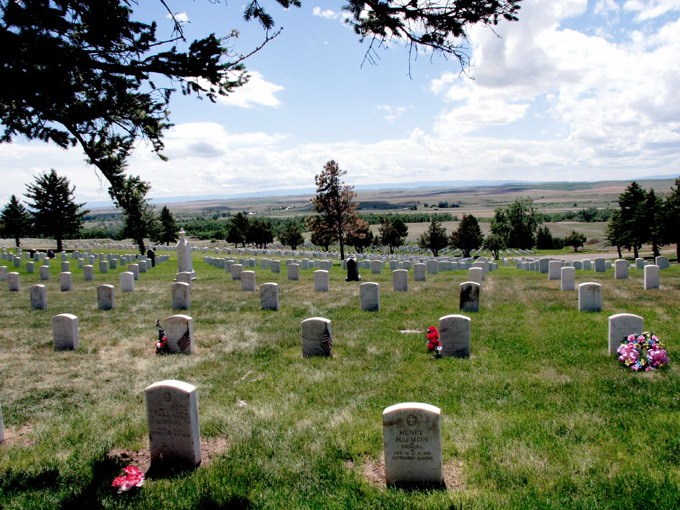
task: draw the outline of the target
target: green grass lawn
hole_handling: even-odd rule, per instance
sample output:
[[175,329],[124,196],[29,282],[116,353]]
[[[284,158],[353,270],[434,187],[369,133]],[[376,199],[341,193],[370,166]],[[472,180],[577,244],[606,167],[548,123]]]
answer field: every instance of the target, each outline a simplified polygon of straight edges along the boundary
[[[21,267],[22,291],[9,293],[5,282],[0,283],[0,400],[4,417],[6,441],[0,445],[0,509],[114,508],[171,509],[264,508],[395,508],[555,508],[680,509],[680,266],[661,272],[661,290],[642,291],[642,271],[632,269],[628,281],[614,281],[612,271],[604,273],[577,271],[577,284],[591,280],[603,284],[603,312],[578,313],[576,292],[562,292],[547,276],[504,267],[488,275],[483,285],[480,312],[472,314],[471,359],[434,359],[426,350],[424,330],[445,315],[458,313],[458,284],[468,279],[465,271],[428,275],[427,282],[414,282],[409,274],[409,293],[393,293],[389,270],[375,276],[362,269],[363,280],[381,284],[381,312],[360,312],[358,282],[347,283],[337,260],[331,274],[330,293],[313,292],[313,270],[301,270],[300,282],[288,282],[286,276],[257,268],[257,283],[278,282],[280,289],[281,311],[260,311],[259,293],[241,293],[240,283],[195,255],[190,311],[171,309],[171,285],[178,265],[173,259],[140,276],[134,293],[119,293],[118,270],[85,282],[79,269],[74,270],[75,290],[60,293],[56,260],[47,286],[48,311],[31,311],[27,288],[39,280]],[[163,379],[180,379],[197,387],[204,463],[194,471],[148,479],[142,488],[119,496],[110,485],[125,464],[149,461],[143,388]],[[384,487],[381,411],[392,404],[413,401],[441,407],[445,490],[409,491]],[[619,313],[635,313],[666,343],[672,362],[668,370],[637,374],[627,371],[607,354],[608,316]],[[178,312],[193,316],[197,352],[191,355],[155,356],[156,321]],[[315,315],[332,319],[334,358],[301,358],[300,321]],[[53,351],[50,317],[65,312],[79,316],[80,348],[72,353]],[[116,285],[116,309],[98,311],[95,286],[105,283]]]

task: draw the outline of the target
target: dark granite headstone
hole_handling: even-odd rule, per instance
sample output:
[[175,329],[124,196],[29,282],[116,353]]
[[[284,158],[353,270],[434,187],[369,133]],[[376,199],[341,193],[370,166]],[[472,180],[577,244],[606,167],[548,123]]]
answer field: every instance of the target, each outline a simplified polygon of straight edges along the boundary
[[347,270],[347,274],[346,281],[361,281],[361,276],[359,275],[357,262],[353,258],[349,258],[346,263]]

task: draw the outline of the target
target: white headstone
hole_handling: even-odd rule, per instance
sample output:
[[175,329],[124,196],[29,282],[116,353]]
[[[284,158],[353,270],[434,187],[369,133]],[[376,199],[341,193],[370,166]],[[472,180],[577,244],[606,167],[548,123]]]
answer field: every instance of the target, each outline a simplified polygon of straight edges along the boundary
[[256,275],[255,271],[247,270],[249,271],[241,271],[241,290],[245,292],[252,292],[256,291]]
[[145,397],[151,461],[152,465],[185,465],[191,467],[199,465],[202,459],[201,452],[198,413],[198,400],[196,387],[185,382],[173,380],[164,380],[148,386],[145,390]]
[[140,272],[139,265],[138,263],[128,264],[127,270],[132,273],[135,281],[138,281]]
[[439,319],[438,327],[439,331],[439,339],[442,345],[442,356],[449,356],[463,358],[470,357],[471,329],[471,319],[461,315],[447,315]]
[[61,272],[59,278],[60,276],[60,290],[63,292],[71,291],[73,282],[72,276],[72,272]]
[[371,260],[370,263],[371,273],[374,274],[380,274],[382,269],[383,263],[383,261],[379,260]]
[[280,260],[272,260],[271,263],[271,269],[272,273],[280,273],[281,269],[281,265]]
[[107,273],[109,268],[109,264],[108,261],[104,261],[106,260],[102,261],[99,261],[99,272],[102,273]]
[[11,272],[7,274],[8,290],[11,291],[20,291],[20,276],[18,272]]
[[269,283],[265,283],[260,286],[260,292],[261,308],[264,310],[269,310],[278,311],[280,306],[279,301],[279,293],[278,284],[270,282]]
[[602,310],[602,285],[592,282],[580,283],[578,287],[578,307],[579,311],[598,312]]
[[414,277],[414,281],[426,281],[426,268],[427,268],[426,264],[422,263],[415,263],[413,265]]
[[433,274],[437,274],[438,272],[438,260],[434,260],[430,259],[432,260],[428,260],[426,264],[428,273]]
[[402,488],[419,487],[437,488],[444,486],[442,456],[441,419],[440,409],[432,405],[421,403],[400,403],[387,408],[382,412],[386,484]]
[[192,255],[191,248],[188,241],[185,238],[186,233],[182,228],[178,234],[179,238],[176,249],[178,261],[178,272],[188,272],[192,274],[192,278],[195,278],[195,272],[193,269]]
[[299,264],[295,263],[291,263],[287,265],[287,267],[288,279],[292,281],[298,281],[299,279],[299,268],[300,268]]
[[667,257],[663,256],[657,256],[655,259],[655,265],[659,266],[660,270],[668,269],[670,266],[669,260]]
[[397,269],[392,272],[393,286],[393,290],[396,292],[408,292],[408,271],[404,269]]
[[29,288],[30,303],[32,309],[40,309],[42,310],[47,309],[47,298],[45,285],[41,284],[37,284],[30,287]]
[[623,313],[610,316],[608,323],[608,351],[610,355],[615,354],[625,336],[634,333],[642,333],[644,330],[644,319],[640,316],[632,314]]
[[560,286],[561,291],[571,291],[575,290],[575,267],[560,267],[560,280],[561,278]]
[[594,268],[596,272],[605,272],[606,270],[606,262],[604,258],[599,257],[594,260]]
[[628,279],[629,262],[623,259],[617,259],[614,264],[614,279]]
[[195,342],[193,330],[193,319],[186,315],[178,314],[166,318],[163,322],[163,327],[167,340],[167,344],[168,350],[172,353],[192,354],[195,350]]
[[94,280],[94,273],[93,266],[91,265],[84,265],[83,268],[83,276],[85,281],[90,281]]
[[318,317],[312,317],[301,322],[302,352],[303,357],[320,356],[324,356],[328,357],[332,355],[332,337],[331,322],[329,319]]
[[549,261],[548,270],[549,280],[561,280],[561,270],[564,264],[563,261],[553,260]]
[[42,281],[46,281],[50,279],[50,267],[47,265],[42,265],[39,270],[40,272],[40,280]]
[[172,308],[174,309],[185,310],[189,309],[190,305],[191,285],[189,283],[181,282],[176,282],[172,284]]
[[480,267],[470,267],[468,270],[468,281],[477,283],[481,284],[484,278],[484,270]]
[[104,284],[97,287],[97,292],[98,310],[110,310],[115,308],[115,289],[113,285],[108,284]]
[[79,344],[78,329],[78,319],[75,315],[64,313],[52,317],[53,342],[55,350],[72,350],[77,349]]
[[322,269],[314,271],[314,290],[317,292],[329,292],[329,272],[326,270],[320,270]]
[[119,279],[122,292],[133,292],[135,287],[134,278],[133,273],[127,271],[119,273]]
[[659,266],[655,265],[646,265],[644,268],[644,290],[651,290],[660,288],[660,270]]
[[231,264],[229,269],[231,274],[232,280],[240,280],[243,270],[243,265],[241,264]]
[[366,311],[380,311],[380,299],[379,284],[374,282],[366,282],[359,285],[360,293],[361,310]]

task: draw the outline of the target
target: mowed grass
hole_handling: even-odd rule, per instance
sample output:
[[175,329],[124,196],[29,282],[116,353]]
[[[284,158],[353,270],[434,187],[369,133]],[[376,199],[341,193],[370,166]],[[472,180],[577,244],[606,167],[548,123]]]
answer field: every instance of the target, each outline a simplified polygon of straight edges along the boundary
[[[30,310],[28,288],[39,280],[21,267],[22,291],[10,293],[3,281],[0,292],[0,396],[7,438],[0,446],[0,509],[104,508],[287,508],[518,508],[680,508],[680,269],[676,265],[661,274],[661,290],[642,291],[642,270],[631,270],[629,280],[615,281],[612,273],[577,272],[577,282],[594,281],[604,284],[602,313],[578,313],[576,292],[562,292],[547,276],[504,267],[488,275],[482,287],[482,311],[472,314],[472,358],[435,360],[426,352],[424,330],[445,315],[458,313],[458,284],[468,279],[465,271],[428,275],[426,283],[409,281],[409,293],[393,293],[389,270],[375,276],[363,269],[363,280],[381,283],[381,312],[360,312],[357,282],[346,283],[339,263],[335,260],[328,294],[313,292],[313,270],[301,270],[300,282],[288,282],[286,276],[257,268],[257,283],[277,282],[280,287],[281,311],[261,311],[259,293],[244,293],[225,271],[205,264],[196,253],[190,311],[172,310],[170,289],[178,264],[173,259],[140,276],[134,293],[120,293],[117,270],[85,283],[79,269],[74,269],[75,290],[60,293],[56,260],[47,286],[48,311]],[[200,425],[205,461],[196,471],[147,480],[143,488],[120,496],[109,484],[129,460],[145,459],[148,443],[143,393],[145,386],[164,379],[181,379],[198,387]],[[383,486],[381,412],[389,405],[408,401],[429,403],[441,408],[446,490],[406,491]],[[629,373],[607,354],[608,315],[635,312],[666,342],[673,363],[668,370],[641,374]],[[192,355],[155,356],[155,321],[178,312],[193,316],[197,352]],[[332,319],[334,358],[301,358],[300,321],[315,316]],[[51,316],[65,312],[79,316],[80,348],[72,353],[52,350]],[[104,283],[116,285],[116,309],[98,311],[95,286]]]

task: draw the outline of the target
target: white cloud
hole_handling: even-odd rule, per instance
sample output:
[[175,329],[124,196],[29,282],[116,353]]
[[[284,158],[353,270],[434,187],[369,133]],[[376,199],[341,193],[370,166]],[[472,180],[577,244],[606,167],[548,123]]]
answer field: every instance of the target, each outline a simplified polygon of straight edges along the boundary
[[383,118],[389,122],[393,122],[400,118],[408,109],[407,107],[399,106],[381,105],[377,105],[374,110],[378,111],[383,117]]
[[232,93],[227,96],[218,96],[216,101],[222,104],[247,108],[251,108],[256,105],[266,106],[274,108],[279,107],[281,103],[277,96],[278,93],[284,90],[284,87],[266,81],[261,73],[257,71],[248,71],[250,78],[246,84],[236,89]]
[[312,14],[317,17],[328,19],[339,19],[342,17],[341,13],[336,12],[330,9],[322,9],[316,5],[312,10]]
[[189,18],[188,13],[184,12],[177,12],[172,15],[169,12],[166,16],[166,18],[171,19],[173,19],[179,23],[188,23],[190,22]]
[[680,5],[677,0],[647,0],[643,1],[639,0],[627,0],[624,5],[624,10],[635,12],[637,13],[636,20],[640,22],[657,18],[671,12],[680,11]]

